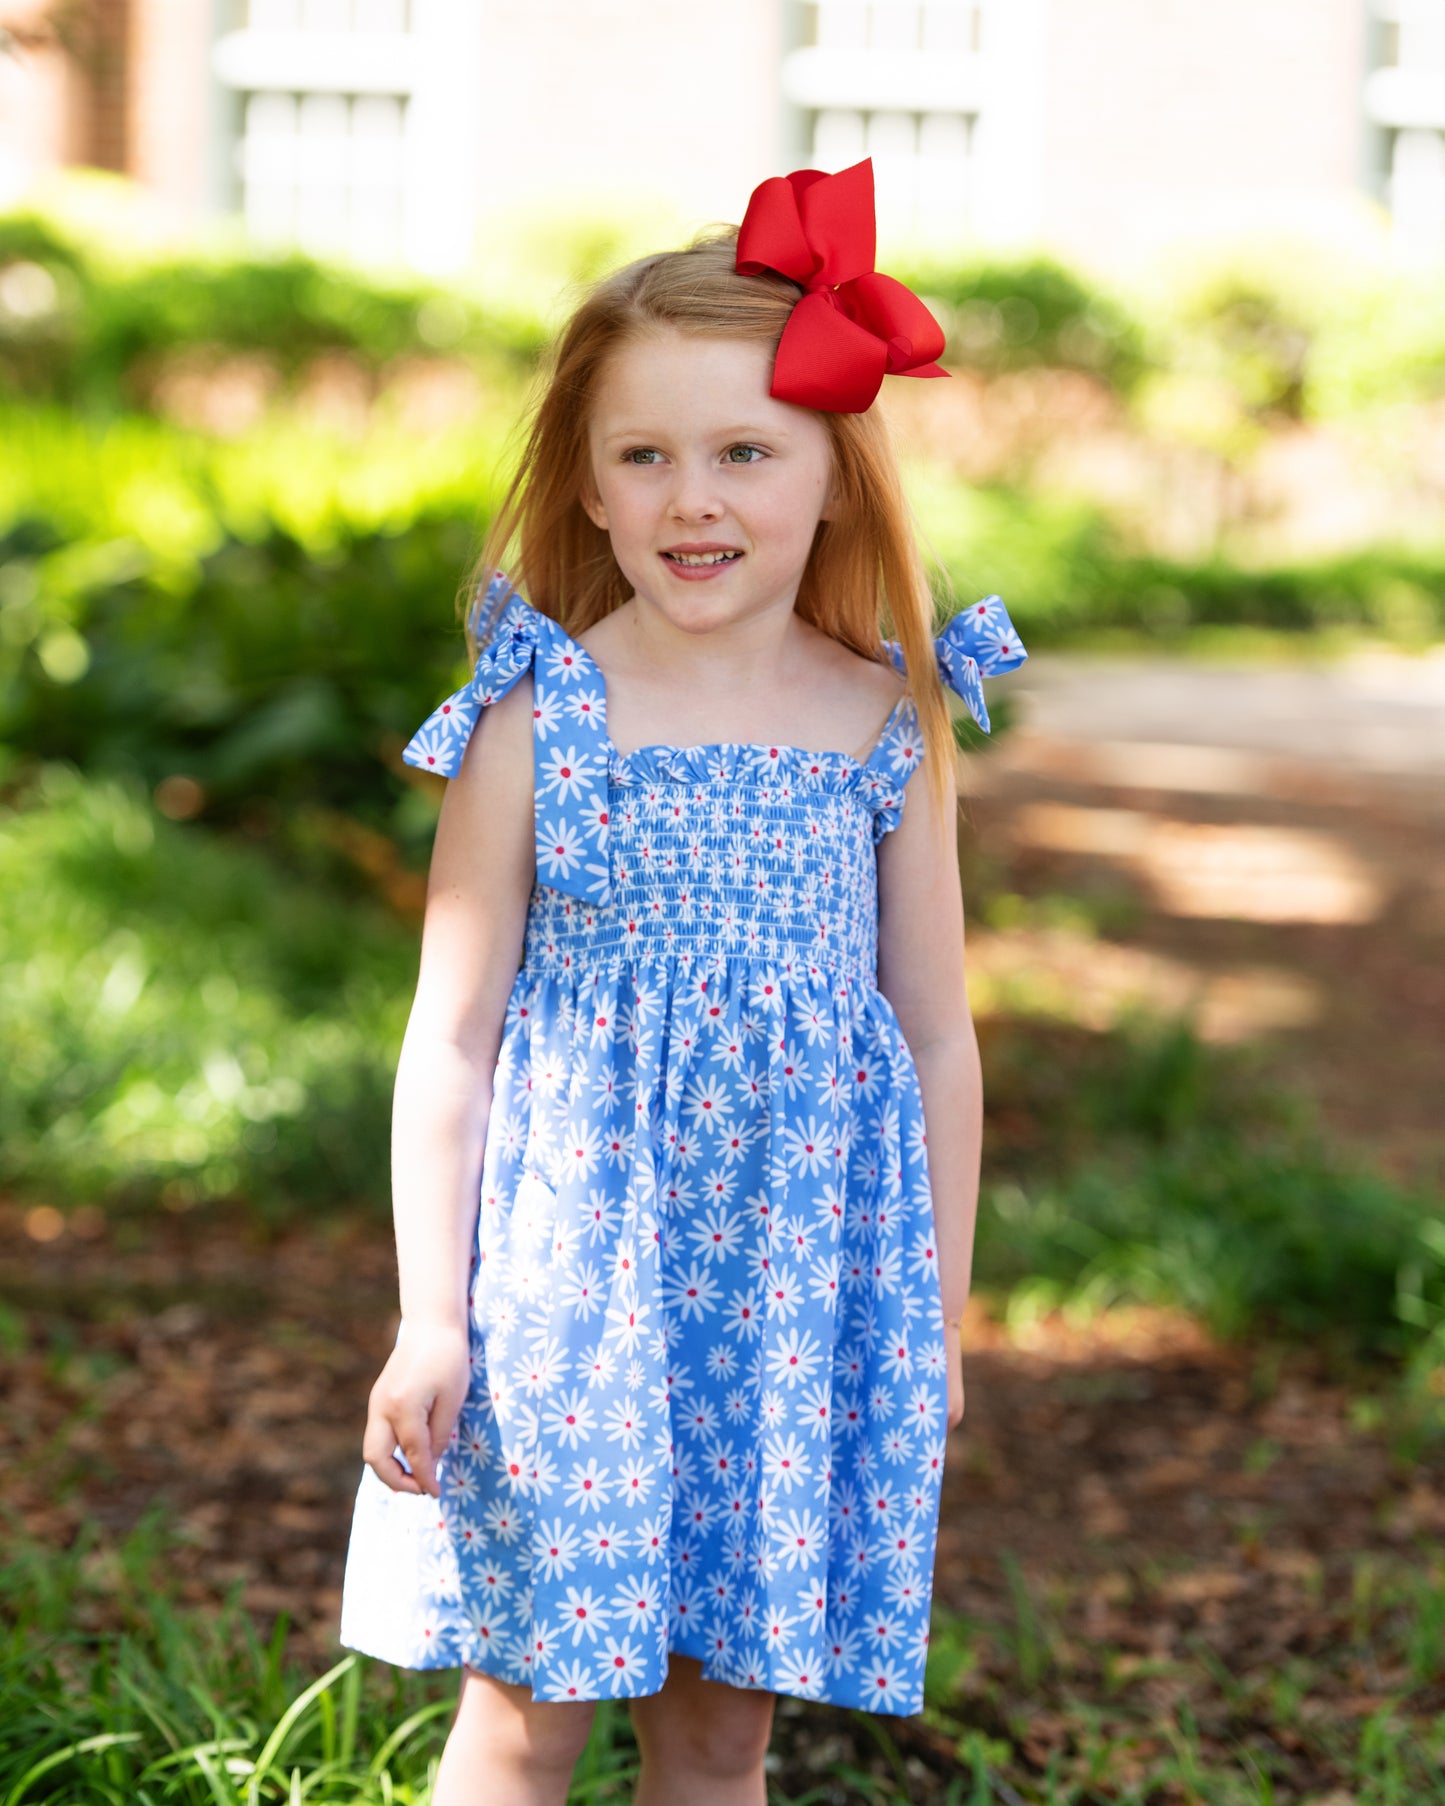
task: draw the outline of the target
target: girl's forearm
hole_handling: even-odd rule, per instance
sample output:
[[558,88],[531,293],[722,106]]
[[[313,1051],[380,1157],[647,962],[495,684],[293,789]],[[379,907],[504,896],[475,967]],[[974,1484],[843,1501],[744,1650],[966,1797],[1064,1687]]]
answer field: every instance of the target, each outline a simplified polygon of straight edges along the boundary
[[939,1278],[945,1320],[961,1315],[969,1295],[980,1176],[983,1108],[981,1063],[972,1020],[966,1016],[963,1028],[913,1049],[925,1116]]
[[465,1324],[467,1315],[467,1294],[486,1126],[491,1102],[492,1059],[483,1062],[452,1042],[408,1037],[399,1060],[394,1096],[392,1136],[392,1190],[402,1319],[405,1323]]

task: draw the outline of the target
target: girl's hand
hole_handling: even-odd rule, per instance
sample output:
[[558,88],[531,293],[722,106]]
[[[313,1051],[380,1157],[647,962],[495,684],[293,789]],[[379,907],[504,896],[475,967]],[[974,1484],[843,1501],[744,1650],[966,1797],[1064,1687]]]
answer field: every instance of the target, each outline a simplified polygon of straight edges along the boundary
[[945,1325],[945,1345],[948,1368],[948,1398],[947,1429],[952,1430],[961,1422],[965,1408],[965,1394],[962,1367],[962,1329],[956,1321]]
[[[466,1325],[410,1324],[404,1321],[395,1348],[370,1393],[368,1418],[363,1441],[363,1458],[385,1485],[399,1492],[440,1496],[435,1463],[448,1444],[469,1384],[469,1337]],[[398,1446],[413,1472],[409,1474],[395,1456]]]

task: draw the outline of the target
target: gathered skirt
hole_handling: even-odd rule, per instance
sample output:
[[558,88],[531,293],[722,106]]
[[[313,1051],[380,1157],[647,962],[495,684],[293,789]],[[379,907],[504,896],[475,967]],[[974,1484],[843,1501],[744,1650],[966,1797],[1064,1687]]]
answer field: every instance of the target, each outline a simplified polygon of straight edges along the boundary
[[467,1665],[557,1701],[639,1696],[661,1689],[671,1652],[699,1659],[706,1678],[893,1714],[921,1709],[946,1427],[947,1372],[926,1145],[916,1070],[891,1007],[872,983],[804,962],[680,956],[572,970],[569,962],[523,966],[509,1002],[488,1121],[470,1285],[471,1386],[439,1471],[441,1499],[391,1492],[367,1469],[360,1483],[345,1578],[342,1642],[408,1668]]

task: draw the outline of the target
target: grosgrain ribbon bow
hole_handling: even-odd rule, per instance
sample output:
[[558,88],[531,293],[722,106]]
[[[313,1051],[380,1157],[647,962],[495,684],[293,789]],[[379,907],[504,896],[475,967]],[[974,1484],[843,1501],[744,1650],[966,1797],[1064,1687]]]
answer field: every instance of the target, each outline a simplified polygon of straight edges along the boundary
[[933,361],[944,351],[944,332],[918,296],[897,280],[875,271],[876,235],[873,170],[870,157],[834,175],[808,169],[765,180],[752,193],[738,236],[736,267],[745,276],[774,271],[801,285],[806,292],[795,305],[780,340],[770,392],[774,397],[816,409],[850,413],[866,411],[876,397],[885,374],[937,377],[949,374]]

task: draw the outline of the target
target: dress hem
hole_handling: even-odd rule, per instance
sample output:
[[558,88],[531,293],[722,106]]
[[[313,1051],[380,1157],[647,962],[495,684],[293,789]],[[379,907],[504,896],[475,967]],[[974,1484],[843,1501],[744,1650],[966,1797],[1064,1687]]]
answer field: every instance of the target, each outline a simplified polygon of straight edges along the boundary
[[[924,1703],[921,1696],[909,1696],[893,1705],[863,1704],[861,1691],[847,1695],[761,1683],[753,1684],[717,1670],[715,1663],[710,1673],[708,1656],[683,1642],[669,1639],[664,1656],[680,1655],[701,1662],[703,1680],[722,1683],[747,1692],[770,1692],[781,1698],[792,1698],[808,1703],[869,1712],[876,1716],[911,1717],[920,1714]],[[533,1692],[530,1683],[487,1663],[464,1656],[426,1661],[397,1659],[359,1641],[341,1637],[341,1647],[402,1669],[417,1673],[467,1669]],[[595,1704],[653,1697],[662,1691],[662,1686],[632,1688],[621,1686],[614,1690],[582,1694],[563,1700],[538,1699],[533,1691],[534,1702],[546,1704]]]

